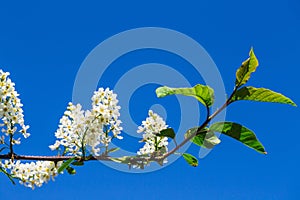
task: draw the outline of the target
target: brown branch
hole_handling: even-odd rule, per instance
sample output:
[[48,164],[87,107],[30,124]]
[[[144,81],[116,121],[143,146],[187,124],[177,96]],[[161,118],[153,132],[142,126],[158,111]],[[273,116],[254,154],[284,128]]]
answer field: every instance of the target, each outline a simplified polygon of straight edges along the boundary
[[[75,156],[43,156],[25,155],[15,155],[14,153],[13,159],[16,160],[31,160],[48,161],[53,161],[57,162],[60,161],[64,161],[74,157]],[[100,155],[102,156],[96,156],[88,158],[86,161],[92,160],[96,160],[111,161],[111,157],[107,156],[106,156]],[[5,155],[0,155],[0,159],[11,159],[11,154],[3,154]],[[79,160],[82,158],[78,157],[79,158],[75,160]]]
[[[75,160],[80,161],[80,160],[87,161],[94,161],[98,160],[105,161],[113,161],[117,162],[117,160],[121,160],[125,158],[127,158],[127,160],[124,164],[132,165],[139,164],[139,162],[148,162],[146,163],[153,162],[159,162],[159,163],[164,159],[163,156],[145,156],[141,157],[133,156],[128,156],[116,158],[117,157],[111,157],[105,154],[98,156],[93,156],[85,157],[85,160],[81,157],[75,158]],[[24,155],[18,155],[14,154],[13,157],[14,160],[25,160],[30,161],[28,160],[41,161],[51,161],[56,162],[69,160],[75,156],[44,156]],[[12,159],[12,155],[10,154],[3,154],[1,155],[0,156],[0,160],[3,159]]]

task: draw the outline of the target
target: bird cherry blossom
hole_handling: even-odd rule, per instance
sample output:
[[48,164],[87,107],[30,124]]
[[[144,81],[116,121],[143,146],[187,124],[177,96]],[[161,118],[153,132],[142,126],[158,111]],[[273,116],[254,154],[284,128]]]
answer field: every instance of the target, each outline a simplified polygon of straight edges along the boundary
[[163,137],[155,136],[161,131],[167,128],[168,126],[164,120],[157,114],[155,113],[151,110],[150,109],[148,113],[149,117],[147,117],[145,121],[142,121],[142,125],[138,127],[138,133],[144,133],[143,136],[143,140],[146,144],[136,153],[139,155],[147,154],[151,154],[159,150],[165,152],[169,151],[168,150],[168,139],[167,137]]
[[22,184],[27,187],[34,189],[37,185],[37,187],[41,187],[44,183],[47,183],[51,178],[54,182],[54,176],[55,178],[58,174],[58,170],[62,163],[62,161],[60,161],[56,163],[52,161],[39,161],[27,163],[21,163],[20,160],[16,161],[9,160],[5,160],[5,162],[4,163],[0,162],[0,167],[4,168],[8,174],[9,173],[13,178],[19,179],[20,184]]
[[49,146],[51,150],[59,149],[60,145],[64,147],[64,154],[82,156],[85,152],[86,147],[94,155],[100,155],[101,148],[107,147],[113,138],[122,139],[121,132],[122,131],[121,122],[118,118],[120,117],[117,95],[113,91],[108,88],[104,89],[100,87],[94,94],[92,98],[92,109],[84,111],[80,104],[74,105],[70,102],[60,122],[59,127],[55,134],[57,139],[54,144]]
[[15,89],[14,84],[9,77],[10,73],[8,72],[3,72],[0,68],[0,116],[2,123],[0,123],[1,130],[4,134],[1,139],[1,143],[5,143],[6,137],[8,137],[12,145],[21,143],[20,138],[16,139],[12,137],[17,133],[21,133],[25,139],[31,135],[27,132],[28,126],[24,124],[24,118],[22,106],[23,106],[19,98],[19,95]]

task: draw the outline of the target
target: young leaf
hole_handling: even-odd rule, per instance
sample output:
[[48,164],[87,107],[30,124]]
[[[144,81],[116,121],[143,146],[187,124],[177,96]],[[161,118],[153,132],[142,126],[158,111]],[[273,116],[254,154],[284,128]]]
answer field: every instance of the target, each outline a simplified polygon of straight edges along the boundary
[[13,179],[12,175],[6,172],[5,169],[4,170],[1,166],[0,168],[0,172],[4,173],[4,174],[9,178],[13,185],[15,185],[15,183]]
[[75,175],[76,174],[76,170],[73,168],[69,166],[66,168],[66,169],[69,174],[71,175]]
[[212,105],[214,102],[214,93],[213,89],[208,86],[200,85],[202,84],[197,84],[197,85],[191,88],[172,88],[165,86],[157,88],[156,91],[157,97],[165,97],[165,96],[178,94],[187,96],[191,96],[195,98],[204,105],[208,107]]
[[72,157],[74,158],[71,158],[66,161],[62,164],[58,170],[58,173],[61,173],[62,172],[69,167],[69,166],[76,158],[77,157]]
[[71,163],[72,165],[77,166],[83,166],[84,164],[84,162],[82,161],[75,161]]
[[211,125],[209,129],[213,131],[222,133],[237,140],[241,142],[245,145],[259,152],[260,153],[267,154],[263,146],[252,131],[245,127],[239,124],[231,122],[219,122],[212,125]]
[[[215,133],[207,128],[205,128],[205,129],[199,132],[196,136],[191,139],[191,143],[192,142],[197,145],[208,149],[212,149],[213,147],[221,142],[218,137],[214,134]],[[185,137],[189,137],[188,136],[197,132],[199,127],[195,127],[190,129],[186,132]]]
[[173,129],[172,128],[169,128],[165,129],[161,131],[159,132],[161,133],[156,134],[156,136],[163,137],[167,137],[173,139],[175,138],[175,133]]
[[252,47],[249,53],[249,58],[245,61],[244,61],[240,67],[236,72],[236,83],[235,81],[236,88],[237,88],[243,85],[250,79],[251,73],[255,72],[259,64],[257,59],[254,53],[253,49]]
[[186,153],[185,153],[182,155],[186,162],[190,165],[194,167],[197,167],[198,166],[198,162],[197,158],[190,154]]
[[278,103],[289,104],[295,106],[297,105],[292,101],[292,100],[285,96],[281,94],[268,89],[262,88],[249,87],[251,86],[247,87],[243,87],[238,90],[234,95],[232,99],[232,101],[243,100],[247,100],[265,102],[271,102]]

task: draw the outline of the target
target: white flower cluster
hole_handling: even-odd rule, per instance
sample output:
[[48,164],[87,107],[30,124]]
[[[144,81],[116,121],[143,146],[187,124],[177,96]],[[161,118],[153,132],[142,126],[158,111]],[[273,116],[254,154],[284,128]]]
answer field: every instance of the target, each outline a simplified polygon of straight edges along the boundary
[[[19,94],[17,93],[15,89],[15,85],[8,76],[10,75],[9,72],[3,72],[0,68],[0,119],[1,117],[3,123],[0,126],[3,127],[1,131],[7,136],[11,136],[15,134],[19,127],[19,132],[26,138],[30,136],[30,134],[26,132],[29,127],[24,124],[24,117],[23,112],[22,105],[19,98],[18,99]],[[12,140],[12,144],[20,144],[20,138]],[[3,135],[2,140],[3,141],[4,140],[4,136]]]
[[19,179],[20,184],[22,184],[27,187],[33,188],[34,190],[35,186],[40,187],[44,184],[42,183],[47,183],[50,179],[54,180],[54,177],[58,175],[58,170],[62,163],[62,161],[56,163],[56,164],[52,161],[41,161],[26,163],[21,163],[19,160],[15,162],[6,159],[4,163],[0,162],[0,166],[5,169],[10,171],[11,176],[15,178]]
[[99,155],[101,146],[103,147],[107,147],[113,138],[123,139],[120,135],[122,128],[120,125],[121,121],[118,119],[120,115],[119,111],[120,107],[118,104],[117,95],[107,88],[104,90],[103,88],[99,88],[99,90],[95,92],[92,98],[92,110],[83,111],[80,104],[74,105],[70,103],[62,118],[61,118],[59,127],[55,134],[57,139],[54,145],[49,146],[52,151],[62,146],[66,147],[64,153],[75,155],[82,155],[85,148],[88,147],[93,155]]
[[151,154],[157,151],[166,152],[168,151],[168,138],[166,137],[160,137],[155,135],[161,132],[159,131],[166,129],[168,126],[164,120],[157,114],[155,113],[151,110],[150,109],[148,113],[149,117],[147,117],[145,121],[142,121],[142,125],[138,127],[138,133],[142,133],[143,131],[143,140],[145,144],[137,153],[138,155]]
[[[60,120],[59,126],[55,134],[56,140],[54,144],[49,146],[51,150],[62,150],[62,155],[87,156],[86,153],[89,149],[89,154],[97,156],[101,154],[101,148],[107,149],[113,138],[124,139],[120,135],[122,130],[120,116],[120,107],[118,104],[117,96],[112,90],[100,88],[94,94],[92,98],[92,108],[89,110],[83,110],[80,104],[75,105],[69,102],[67,109]],[[29,162],[21,163],[20,160],[14,161],[14,153],[10,144],[20,144],[20,138],[14,139],[13,137],[18,130],[26,138],[31,135],[26,131],[29,127],[24,124],[24,118],[21,101],[18,97],[19,95],[15,90],[15,85],[9,77],[9,73],[0,70],[0,118],[3,122],[1,125],[3,134],[0,138],[0,143],[10,147],[11,152],[8,155],[12,156],[10,160],[0,161],[0,170],[11,178],[16,178],[22,184],[33,189],[41,186],[58,175],[58,170],[63,162],[43,161]],[[168,138],[157,136],[160,131],[168,127],[162,118],[150,110],[149,116],[138,128],[138,133],[143,133],[143,140],[145,144],[137,153],[140,158],[145,156],[146,160],[138,161],[132,165],[143,168],[148,162],[146,157],[161,155],[168,151]],[[6,135],[9,139],[9,142],[6,141]]]

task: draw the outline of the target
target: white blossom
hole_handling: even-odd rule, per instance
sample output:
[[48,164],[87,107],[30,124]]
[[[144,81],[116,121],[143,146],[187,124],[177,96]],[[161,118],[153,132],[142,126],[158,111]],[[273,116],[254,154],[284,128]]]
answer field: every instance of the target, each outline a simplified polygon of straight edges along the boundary
[[81,155],[81,149],[84,131],[85,131],[84,121],[85,121],[84,111],[82,111],[82,109],[81,105],[77,104],[78,105],[72,105],[74,104],[70,103],[69,104],[66,111],[65,111],[63,116],[60,120],[60,124],[58,129],[55,134],[55,136],[58,140],[57,139],[55,143],[56,144],[48,146],[53,150],[58,149],[60,145],[64,146],[67,153],[75,155]]
[[[3,72],[0,68],[0,117],[3,123],[0,124],[2,133],[6,136],[16,135],[15,134],[19,129],[19,133],[20,133],[26,138],[30,136],[30,134],[26,132],[29,126],[28,126],[24,124],[24,118],[23,111],[22,107],[23,105],[18,97],[19,95],[16,91],[14,85],[15,87],[15,85],[8,76],[10,75],[9,72]],[[20,138],[11,140],[12,144],[20,144]]]
[[49,146],[51,150],[57,149],[61,146],[63,146],[66,154],[77,155],[81,156],[87,147],[93,155],[99,155],[101,147],[107,147],[113,138],[123,139],[120,135],[122,128],[120,125],[121,121],[118,119],[120,115],[119,111],[120,107],[118,104],[117,95],[107,88],[105,90],[101,88],[94,92],[92,99],[92,109],[84,111],[80,104],[74,105],[69,103],[68,107],[60,121],[59,127],[55,134],[56,140],[55,144]]
[[55,164],[55,162],[51,161],[39,161],[27,163],[22,163],[19,161],[5,160],[5,162],[4,163],[0,162],[0,166],[6,170],[13,177],[19,179],[20,184],[22,184],[27,187],[29,187],[33,189],[37,186],[38,187],[42,187],[43,183],[47,183],[50,179],[54,180],[54,179],[58,174],[58,170],[62,163],[62,161],[60,161]]
[[165,152],[167,152],[168,148],[168,138],[166,137],[160,137],[155,135],[161,132],[159,131],[166,129],[168,126],[164,120],[157,114],[155,113],[151,110],[150,109],[148,113],[149,117],[147,117],[145,121],[142,121],[142,125],[138,127],[138,133],[144,133],[143,136],[143,140],[145,144],[137,153],[138,155],[151,154],[159,150]]

